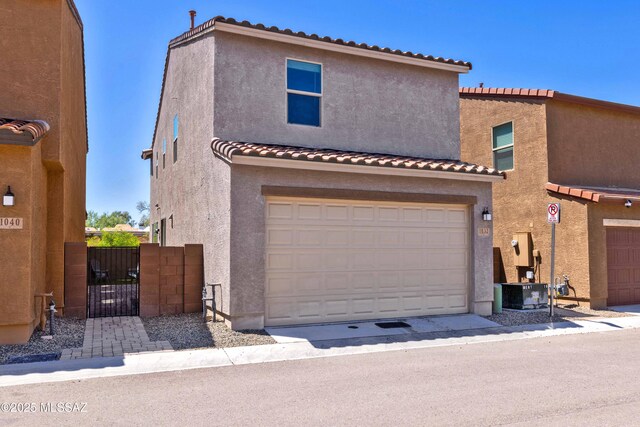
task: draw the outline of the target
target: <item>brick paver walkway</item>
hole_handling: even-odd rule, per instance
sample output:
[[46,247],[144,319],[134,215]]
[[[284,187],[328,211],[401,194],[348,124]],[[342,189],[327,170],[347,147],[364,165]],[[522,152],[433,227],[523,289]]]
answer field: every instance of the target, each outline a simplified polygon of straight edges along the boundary
[[159,341],[151,342],[139,317],[107,317],[105,318],[95,318],[87,319],[83,344],[82,348],[63,349],[60,360],[98,357],[122,356],[128,353],[137,353],[151,351],[161,351],[174,350],[168,341]]

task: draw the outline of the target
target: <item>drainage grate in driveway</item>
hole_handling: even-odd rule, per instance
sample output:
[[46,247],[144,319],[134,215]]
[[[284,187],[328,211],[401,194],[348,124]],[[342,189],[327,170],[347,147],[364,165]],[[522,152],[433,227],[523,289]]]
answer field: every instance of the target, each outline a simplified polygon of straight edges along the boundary
[[375,323],[375,325],[379,327],[384,329],[397,328],[401,328],[410,327],[410,325],[404,322],[400,321],[395,321],[391,322],[385,322]]

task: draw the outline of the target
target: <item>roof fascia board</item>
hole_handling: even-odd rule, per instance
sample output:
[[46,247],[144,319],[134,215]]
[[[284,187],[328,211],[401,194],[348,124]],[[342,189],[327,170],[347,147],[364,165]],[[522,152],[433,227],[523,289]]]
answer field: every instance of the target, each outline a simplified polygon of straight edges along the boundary
[[220,22],[215,22],[214,30],[280,42],[336,52],[394,62],[461,73],[469,73],[469,67],[460,65],[456,65],[421,59],[405,57],[382,52],[371,51],[336,44],[277,33]]
[[617,103],[596,99],[577,96],[558,92],[555,92],[551,99],[558,101],[581,105],[594,108],[599,108],[611,110],[627,112],[633,114],[640,114],[640,107],[631,105]]
[[384,167],[376,166],[350,165],[320,162],[307,161],[284,159],[278,159],[250,156],[232,156],[230,164],[239,165],[270,167],[303,170],[350,173],[371,174],[377,175],[396,176],[419,177],[426,178],[486,182],[500,182],[505,180],[503,176],[488,175],[454,172],[435,171]]

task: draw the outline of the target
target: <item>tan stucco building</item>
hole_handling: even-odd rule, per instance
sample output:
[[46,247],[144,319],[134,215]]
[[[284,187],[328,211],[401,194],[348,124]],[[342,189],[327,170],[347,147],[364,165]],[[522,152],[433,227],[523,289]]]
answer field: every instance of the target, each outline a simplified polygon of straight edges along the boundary
[[84,75],[83,30],[82,22],[72,0],[5,0],[0,3],[0,32],[3,59],[0,63],[0,183],[0,197],[4,196],[10,187],[15,201],[0,205],[0,322],[0,344],[27,342],[40,316],[38,293],[52,292],[60,313],[64,313],[64,242],[84,242],[85,200],[85,182],[87,143]]
[[[566,301],[588,302],[594,308],[615,305],[640,303],[640,175],[637,168],[640,163],[640,108],[544,90],[480,88],[460,88],[460,98],[462,159],[494,166],[506,172],[507,178],[504,184],[494,187],[493,198],[495,261],[494,281],[505,282],[527,281],[526,271],[534,271],[536,280],[546,284],[550,279],[550,262],[551,230],[547,220],[547,204],[560,202],[561,206],[561,221],[556,230],[556,261],[555,276],[562,280],[563,275],[569,276],[570,294]],[[518,240],[518,247],[512,246],[512,240]]]

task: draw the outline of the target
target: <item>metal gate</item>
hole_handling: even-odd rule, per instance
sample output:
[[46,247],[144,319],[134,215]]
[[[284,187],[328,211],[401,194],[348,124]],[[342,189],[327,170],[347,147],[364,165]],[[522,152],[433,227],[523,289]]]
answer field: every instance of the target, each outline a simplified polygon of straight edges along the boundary
[[140,253],[138,247],[89,247],[87,261],[87,317],[135,316],[139,315],[139,299]]

